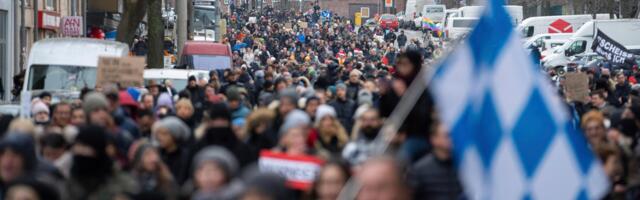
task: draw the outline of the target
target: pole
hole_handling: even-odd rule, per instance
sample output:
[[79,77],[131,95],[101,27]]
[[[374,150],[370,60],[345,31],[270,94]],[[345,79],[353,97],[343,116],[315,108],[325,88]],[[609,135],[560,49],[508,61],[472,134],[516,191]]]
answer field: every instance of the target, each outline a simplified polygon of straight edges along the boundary
[[39,36],[39,31],[37,25],[38,27],[38,0],[34,0],[33,9],[34,10],[33,15],[34,20],[33,31],[34,36],[33,37],[33,41],[34,43],[38,40]]
[[19,65],[21,70],[24,66],[25,64],[26,42],[26,35],[27,33],[25,23],[25,10],[26,12],[25,0],[21,0],[21,8],[20,15],[21,21],[20,34],[20,55]]
[[83,17],[83,33],[85,37],[86,37],[88,33],[87,32],[88,21],[87,16],[88,0],[83,0],[82,7],[83,7],[82,11]]
[[[177,18],[176,24],[177,22],[177,29],[176,34],[178,51],[178,55],[182,55],[182,51],[187,38],[188,30],[187,32],[188,14],[187,8],[188,4],[188,1],[184,0],[178,0],[175,3]],[[182,59],[179,56],[178,59]]]

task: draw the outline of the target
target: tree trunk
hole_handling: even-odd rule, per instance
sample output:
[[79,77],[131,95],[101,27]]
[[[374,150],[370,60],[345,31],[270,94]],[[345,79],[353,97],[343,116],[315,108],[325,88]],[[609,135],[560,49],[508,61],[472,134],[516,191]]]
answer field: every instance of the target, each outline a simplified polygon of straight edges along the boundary
[[124,43],[130,45],[132,45],[135,33],[140,23],[146,14],[146,0],[125,0],[125,7],[121,22],[119,24],[117,33],[116,40]]
[[148,25],[148,46],[149,48],[147,58],[147,64],[148,68],[163,68],[164,64],[163,63],[163,47],[164,27],[162,19],[162,0],[147,0],[148,4],[148,13],[147,17]]
[[640,1],[637,1],[635,13],[634,18],[640,18]]

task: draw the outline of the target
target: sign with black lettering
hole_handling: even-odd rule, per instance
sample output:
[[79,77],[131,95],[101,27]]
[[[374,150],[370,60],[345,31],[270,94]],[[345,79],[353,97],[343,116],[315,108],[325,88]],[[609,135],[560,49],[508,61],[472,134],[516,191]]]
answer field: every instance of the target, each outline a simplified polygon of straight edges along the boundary
[[145,57],[100,57],[98,62],[97,81],[96,81],[98,85],[102,85],[110,83],[116,83],[123,87],[138,87],[143,86],[143,76],[145,64]]
[[287,179],[287,184],[290,188],[302,190],[307,190],[311,189],[312,185],[324,162],[322,160],[312,156],[292,156],[281,153],[263,150],[260,155],[258,163],[259,170],[262,172],[269,172],[279,174],[283,176]]
[[634,57],[632,53],[622,45],[614,40],[598,29],[592,47],[591,47],[593,51],[602,56],[606,59],[613,63],[618,64],[623,64],[626,59]]

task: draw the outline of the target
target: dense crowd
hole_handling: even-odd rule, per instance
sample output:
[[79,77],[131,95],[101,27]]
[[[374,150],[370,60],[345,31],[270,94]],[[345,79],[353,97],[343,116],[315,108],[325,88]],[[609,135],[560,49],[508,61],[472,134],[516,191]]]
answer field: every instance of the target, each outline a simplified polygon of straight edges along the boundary
[[[353,178],[360,182],[359,199],[422,199],[426,197],[457,198],[462,192],[449,159],[450,143],[444,129],[432,123],[430,97],[423,95],[393,141],[388,154],[374,156],[375,139],[384,121],[391,113],[424,64],[424,60],[432,59],[440,46],[439,42],[411,40],[401,31],[383,30],[377,27],[357,28],[346,18],[321,16],[319,7],[314,6],[308,13],[282,12],[267,8],[252,12],[242,7],[233,8],[233,14],[223,16],[228,22],[227,33],[222,41],[233,49],[233,65],[231,69],[210,71],[209,77],[189,77],[187,88],[173,88],[171,81],[151,81],[142,88],[122,88],[115,84],[100,85],[83,91],[79,98],[69,101],[52,102],[52,94],[44,92],[31,102],[31,118],[1,117],[4,136],[0,142],[0,195],[8,199],[280,199],[336,199],[348,180]],[[283,175],[261,170],[257,163],[264,150],[284,155],[315,157],[324,163],[311,186],[307,188],[291,187]],[[406,173],[415,173],[416,180],[409,180]],[[256,16],[254,24],[248,18]]]
[[[209,77],[189,77],[187,88],[174,88],[169,80],[161,83],[151,81],[142,88],[121,88],[116,85],[100,85],[93,89],[83,91],[79,99],[52,103],[51,94],[44,92],[31,102],[31,119],[0,116],[0,126],[3,136],[0,142],[0,196],[7,199],[223,199],[336,199],[351,178],[358,182],[357,199],[463,199],[463,191],[451,158],[451,143],[446,128],[436,120],[428,91],[421,95],[384,154],[375,155],[376,139],[385,120],[393,111],[426,62],[438,56],[442,45],[439,40],[409,40],[404,33],[376,28],[356,28],[346,17],[321,15],[320,7],[314,5],[306,13],[277,11],[267,7],[258,11],[234,6],[232,14],[223,16],[229,23],[223,41],[233,49],[233,65],[231,69],[210,71]],[[631,71],[611,73],[607,70],[585,71],[590,76],[591,97],[580,101],[568,101],[567,108],[574,116],[576,129],[583,129],[592,150],[603,160],[605,170],[612,181],[612,191],[608,199],[637,199],[639,194],[636,161],[638,157],[637,136],[640,119],[640,89],[630,84],[639,74],[636,68]],[[325,161],[309,189],[292,188],[283,175],[262,171],[257,163],[265,150],[289,156],[311,156]],[[560,91],[564,91],[563,78],[558,78]],[[254,24],[249,19],[257,16]]]

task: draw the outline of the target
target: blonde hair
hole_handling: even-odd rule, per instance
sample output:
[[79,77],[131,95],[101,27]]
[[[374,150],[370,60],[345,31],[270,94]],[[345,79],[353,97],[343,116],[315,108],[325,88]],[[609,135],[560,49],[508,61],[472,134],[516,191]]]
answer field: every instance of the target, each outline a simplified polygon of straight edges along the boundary
[[176,110],[180,107],[184,107],[183,106],[188,108],[192,111],[194,111],[194,108],[190,100],[186,99],[182,99],[178,101],[175,106]]
[[584,128],[585,128],[588,123],[592,121],[596,121],[597,122],[603,127],[604,127],[604,120],[605,118],[603,113],[599,111],[590,111],[583,115],[581,122],[581,127]]
[[12,120],[10,124],[9,125],[8,132],[17,132],[34,136],[36,131],[36,128],[34,124],[31,120],[24,118],[17,118],[13,120]]

